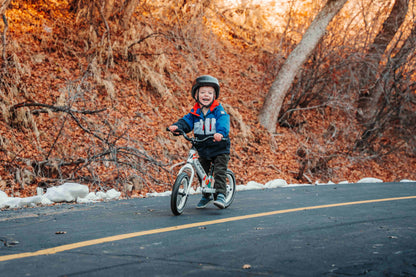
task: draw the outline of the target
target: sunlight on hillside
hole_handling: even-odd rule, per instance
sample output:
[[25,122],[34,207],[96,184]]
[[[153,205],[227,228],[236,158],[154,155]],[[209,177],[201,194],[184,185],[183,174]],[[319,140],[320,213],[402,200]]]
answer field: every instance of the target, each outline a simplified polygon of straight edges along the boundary
[[[240,0],[236,1],[230,0],[224,0],[224,6],[231,8],[243,9],[244,8],[254,14],[257,14],[267,22],[264,27],[265,27],[264,31],[272,31],[279,33],[283,33],[288,23],[288,19],[296,14],[306,17],[310,17],[321,1],[311,0],[304,1],[282,0]],[[248,15],[247,11],[244,15]],[[299,21],[299,18],[295,19]]]
[[[292,183],[301,182],[356,180],[369,174],[388,180],[396,178],[413,178],[415,153],[414,122],[414,84],[408,79],[416,79],[414,51],[414,40],[406,40],[414,28],[416,9],[415,0],[410,0],[405,22],[389,41],[386,53],[365,57],[383,26],[397,0],[349,0],[326,28],[326,32],[298,74],[283,105],[277,133],[271,137],[260,125],[258,116],[273,81],[327,0],[213,0],[207,1],[187,0],[105,1],[83,0],[13,0],[6,11],[7,27],[0,19],[0,32],[3,36],[0,78],[0,189],[13,196],[33,195],[36,185],[46,186],[61,182],[64,178],[89,182],[93,189],[118,188],[129,196],[164,190],[170,185],[170,176],[182,157],[186,144],[169,137],[164,126],[180,117],[192,100],[189,92],[192,81],[199,75],[208,74],[217,76],[221,83],[221,100],[231,117],[234,156],[231,165],[237,173],[237,182],[270,180],[280,178]],[[369,143],[366,152],[356,149],[357,141],[364,129],[357,121],[358,94],[375,89],[385,92],[391,112],[400,111],[393,119],[381,118],[390,125]],[[105,13],[103,3],[111,6]],[[126,3],[133,3],[129,10]]]
[[[326,1],[312,0],[303,1],[285,0],[237,0],[239,1],[228,0],[220,1],[218,2],[223,4],[225,10],[235,9],[230,18],[237,24],[246,28],[252,27],[257,28],[260,32],[278,34],[284,34],[289,38],[299,42],[307,28],[322,7]],[[356,36],[367,36],[375,33],[380,28],[382,23],[387,17],[395,1],[376,0],[367,2],[359,0],[349,0],[339,14],[329,26],[328,29],[334,28],[335,39],[341,43],[347,42],[356,43]],[[405,37],[410,34],[412,24],[415,20],[416,14],[416,6],[414,0],[410,0],[409,8],[405,22],[402,27]],[[377,27],[377,29],[367,29],[368,26]],[[340,32],[335,30],[340,28],[346,31]],[[263,41],[265,47],[269,43]],[[345,36],[349,37],[347,40]]]
[[[241,0],[236,1],[232,0],[224,0],[224,6],[232,8],[238,8],[247,7],[247,9],[251,9],[254,13],[261,13],[261,16],[270,23],[267,27],[268,32],[272,29],[276,31],[283,31],[284,26],[285,22],[284,16],[290,8],[290,0],[254,0],[247,0],[249,1]],[[243,21],[239,23],[244,23]]]

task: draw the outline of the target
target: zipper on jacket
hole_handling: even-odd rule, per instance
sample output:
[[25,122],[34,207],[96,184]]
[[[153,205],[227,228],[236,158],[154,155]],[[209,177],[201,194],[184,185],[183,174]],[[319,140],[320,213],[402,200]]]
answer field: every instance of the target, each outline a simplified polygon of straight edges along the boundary
[[206,135],[206,133],[205,122],[206,118],[201,109],[201,116],[203,121],[202,126],[202,130],[204,135]]

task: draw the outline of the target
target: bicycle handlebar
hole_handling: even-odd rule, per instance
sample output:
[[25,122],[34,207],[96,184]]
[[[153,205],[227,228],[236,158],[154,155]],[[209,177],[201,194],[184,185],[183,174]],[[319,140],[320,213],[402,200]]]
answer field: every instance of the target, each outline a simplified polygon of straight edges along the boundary
[[[199,139],[195,137],[189,137],[183,130],[179,129],[178,129],[174,132],[172,132],[173,134],[178,133],[184,137],[184,138],[192,143],[201,143],[214,138],[214,136],[209,136],[202,139]],[[229,138],[223,138],[220,140],[225,141],[229,140],[227,139]],[[167,126],[166,130],[170,132],[171,132]]]

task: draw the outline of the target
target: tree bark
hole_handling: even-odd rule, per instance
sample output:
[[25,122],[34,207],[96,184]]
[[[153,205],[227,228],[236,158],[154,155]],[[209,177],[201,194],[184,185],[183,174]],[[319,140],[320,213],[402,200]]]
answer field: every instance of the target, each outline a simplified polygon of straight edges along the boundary
[[368,52],[368,55],[374,54],[378,54],[380,60],[382,55],[383,55],[388,45],[395,35],[399,28],[401,26],[405,19],[408,9],[409,0],[396,0],[388,18],[384,22],[381,30],[376,37],[373,42]]
[[1,5],[0,6],[0,15],[3,15],[5,12],[11,1],[12,0],[0,0]]
[[345,4],[348,0],[328,0],[326,4],[313,21],[303,36],[301,41],[291,53],[280,70],[265,99],[259,117],[260,122],[269,132],[274,133],[276,129],[277,120],[284,100],[293,81],[297,73],[303,64],[315,48],[319,41],[325,33],[326,28],[329,23]]
[[368,51],[364,59],[359,73],[360,81],[359,80],[360,90],[357,111],[357,119],[363,123],[370,121],[375,116],[377,104],[382,94],[382,89],[376,85],[376,89],[368,89],[369,85],[373,86],[375,80],[377,82],[377,75],[379,71],[379,64],[389,44],[393,39],[396,33],[404,21],[408,10],[409,0],[396,0],[388,18],[383,23],[382,28],[375,38]]
[[126,2],[124,4],[124,9],[123,14],[121,19],[122,23],[124,29],[128,29],[128,24],[136,8],[140,2],[139,0],[126,0]]
[[[412,118],[416,118],[414,115],[414,109],[410,109],[409,115],[402,114],[405,106],[409,105],[414,106],[414,101],[412,105],[411,95],[415,92],[411,87],[415,82],[401,84],[400,81],[410,77],[402,76],[403,72],[409,74],[408,70],[403,68],[409,67],[406,62],[415,57],[416,39],[416,22],[415,20],[410,34],[395,55],[389,58],[384,70],[380,74],[382,77],[377,80],[371,92],[372,99],[377,102],[368,103],[371,107],[371,117],[363,124],[365,128],[361,136],[356,142],[356,148],[360,150],[371,149],[371,146],[376,139],[381,137],[386,128],[394,126],[398,131],[397,126],[401,129],[411,130],[414,124],[407,125],[402,123],[397,123],[398,119],[405,122],[411,122]],[[411,137],[409,141],[415,141]]]
[[113,12],[115,1],[116,0],[106,0],[104,4],[103,13],[104,19],[107,20],[109,19]]
[[12,0],[1,0],[0,13],[0,15],[3,21],[4,25],[2,37],[2,57],[4,65],[7,66],[6,55],[6,49],[7,43],[6,34],[8,30],[8,23],[7,19],[5,15],[6,10],[9,5],[11,1]]

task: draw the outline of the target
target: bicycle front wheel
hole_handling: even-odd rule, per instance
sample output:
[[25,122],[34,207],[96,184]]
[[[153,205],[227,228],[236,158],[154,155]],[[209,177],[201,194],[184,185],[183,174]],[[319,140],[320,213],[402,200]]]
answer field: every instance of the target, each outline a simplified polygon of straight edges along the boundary
[[178,215],[182,214],[186,204],[188,196],[187,193],[188,188],[190,184],[189,181],[189,177],[187,173],[183,172],[182,173],[178,175],[176,179],[172,189],[171,200],[171,209],[174,215]]
[[236,182],[234,173],[229,169],[228,168],[226,174],[227,182],[226,187],[225,204],[225,208],[229,207],[233,201],[235,197],[236,187]]

